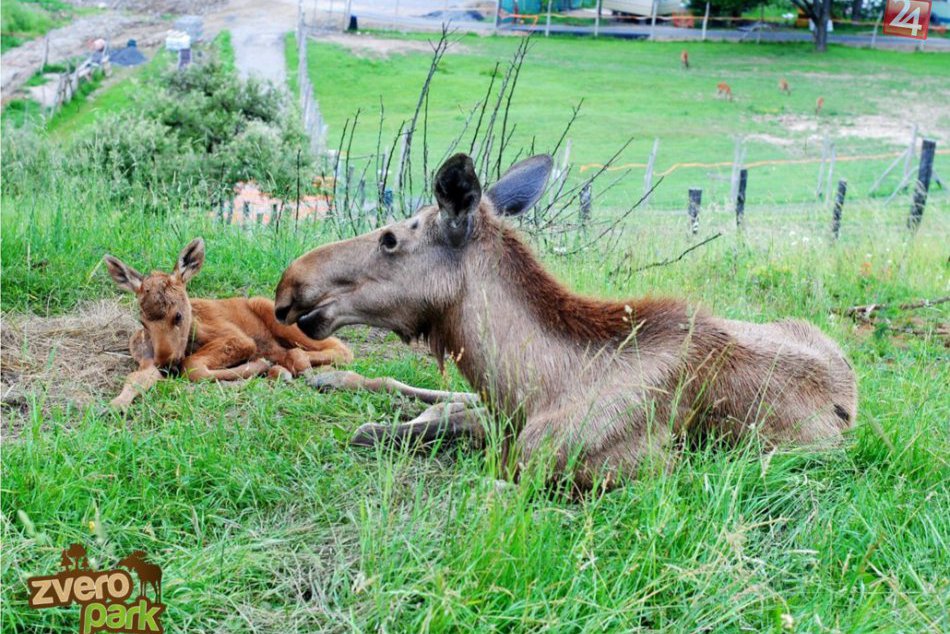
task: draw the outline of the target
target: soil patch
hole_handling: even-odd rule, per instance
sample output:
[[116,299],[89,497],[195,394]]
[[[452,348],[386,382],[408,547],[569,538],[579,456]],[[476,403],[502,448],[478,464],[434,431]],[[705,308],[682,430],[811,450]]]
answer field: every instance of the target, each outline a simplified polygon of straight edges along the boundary
[[[367,58],[386,58],[391,55],[413,53],[431,54],[433,49],[431,44],[425,41],[394,39],[389,39],[366,35],[329,34],[320,36],[319,41],[333,43],[344,47],[357,56]],[[448,53],[465,53],[464,47],[456,43],[449,44]]]
[[83,305],[77,312],[58,317],[42,317],[34,315],[4,315],[0,341],[3,350],[0,359],[0,389],[5,420],[18,411],[22,413],[28,412],[34,402],[43,406],[68,405],[84,406],[98,399],[114,396],[120,388],[124,378],[135,366],[128,349],[129,338],[140,326],[133,317],[133,311],[112,299]]

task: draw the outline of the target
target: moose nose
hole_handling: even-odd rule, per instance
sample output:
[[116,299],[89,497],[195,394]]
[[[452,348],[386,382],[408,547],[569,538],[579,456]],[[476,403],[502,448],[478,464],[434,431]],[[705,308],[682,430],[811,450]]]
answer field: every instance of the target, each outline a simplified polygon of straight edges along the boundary
[[286,324],[286,319],[289,313],[291,308],[291,304],[287,304],[287,305],[279,307],[275,306],[275,315],[279,322]]

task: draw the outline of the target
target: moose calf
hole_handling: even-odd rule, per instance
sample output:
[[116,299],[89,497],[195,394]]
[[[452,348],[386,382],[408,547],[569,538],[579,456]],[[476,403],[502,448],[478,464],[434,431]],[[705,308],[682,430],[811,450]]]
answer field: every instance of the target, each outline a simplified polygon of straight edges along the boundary
[[239,380],[266,373],[275,378],[296,376],[312,366],[351,362],[353,353],[340,341],[332,337],[316,340],[306,336],[299,328],[278,323],[275,318],[273,302],[265,298],[189,299],[185,285],[201,268],[205,255],[204,241],[198,237],[183,249],[171,274],[155,271],[146,277],[110,254],[104,257],[111,277],[119,287],[135,294],[138,300],[142,327],[130,338],[130,352],[139,367],[129,375],[121,392],[111,403],[114,407],[125,408],[142,392],[154,385],[169,369],[182,370],[190,380]]

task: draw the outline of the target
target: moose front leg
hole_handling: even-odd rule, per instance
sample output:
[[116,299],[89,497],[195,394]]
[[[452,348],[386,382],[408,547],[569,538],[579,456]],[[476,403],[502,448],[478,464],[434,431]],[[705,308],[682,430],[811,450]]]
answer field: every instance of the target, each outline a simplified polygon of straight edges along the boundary
[[428,408],[420,415],[411,421],[397,425],[370,423],[360,426],[350,441],[350,445],[370,447],[382,442],[392,444],[397,447],[417,444],[428,445],[440,440],[449,442],[461,439],[470,439],[479,445],[483,444],[485,437],[483,423],[489,415],[484,407],[473,407],[461,402],[448,402],[434,405]]
[[137,330],[130,338],[129,347],[131,356],[139,366],[137,370],[129,374],[125,381],[121,393],[110,402],[111,406],[121,410],[127,408],[138,395],[148,390],[163,377],[154,363],[154,356],[151,344],[145,329]]
[[430,404],[441,403],[456,403],[474,405],[480,403],[479,397],[476,393],[435,390],[413,387],[391,378],[386,377],[370,379],[356,373],[348,371],[332,371],[313,375],[307,380],[307,384],[314,388],[322,390],[338,389],[345,390],[357,390],[361,389],[378,392],[398,393]]

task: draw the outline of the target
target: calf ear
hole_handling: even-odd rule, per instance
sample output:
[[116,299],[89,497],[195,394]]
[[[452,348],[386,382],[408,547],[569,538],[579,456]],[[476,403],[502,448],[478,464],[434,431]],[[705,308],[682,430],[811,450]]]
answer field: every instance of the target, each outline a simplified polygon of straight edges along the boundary
[[184,248],[179,255],[173,274],[177,276],[182,282],[186,282],[192,278],[201,268],[203,264],[205,256],[205,248],[203,240],[201,237],[195,239]]
[[521,161],[510,167],[500,180],[491,187],[486,194],[499,214],[512,216],[521,214],[535,205],[543,193],[552,170],[553,161],[550,155],[537,155]]
[[141,288],[144,277],[137,271],[120,260],[110,255],[106,254],[104,258],[109,273],[114,282],[121,288],[133,293],[138,293]]
[[473,224],[472,214],[477,208],[481,199],[481,186],[477,177],[472,159],[468,156],[460,153],[449,158],[439,169],[434,180],[434,193],[441,215],[442,224],[447,238],[453,247],[459,247],[469,239]]

